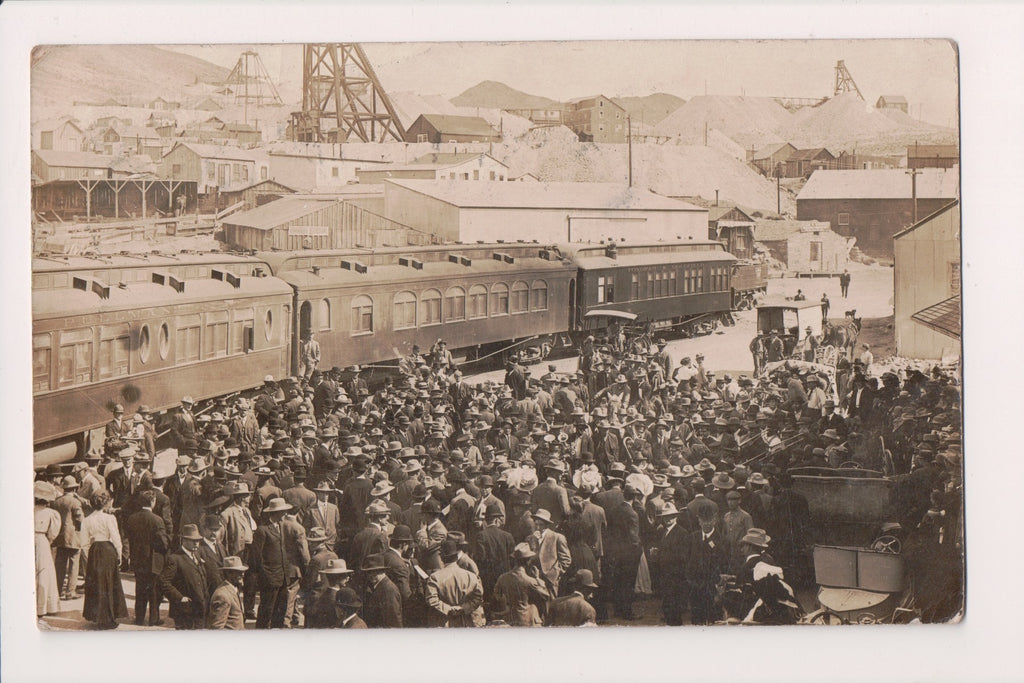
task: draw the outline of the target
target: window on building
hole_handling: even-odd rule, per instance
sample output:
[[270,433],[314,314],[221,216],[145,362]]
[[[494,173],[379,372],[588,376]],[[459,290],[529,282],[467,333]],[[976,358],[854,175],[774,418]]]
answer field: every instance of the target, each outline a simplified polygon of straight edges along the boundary
[[603,110],[599,110],[599,118],[603,118],[603,114],[604,114]]
[[548,306],[548,287],[546,281],[542,280],[536,280],[532,282],[531,292],[532,300],[531,307],[533,311],[540,311],[547,310]]
[[809,259],[813,262],[821,260],[822,246],[822,242],[818,241],[811,241],[809,244]]
[[249,169],[247,165],[242,165],[241,170],[242,168],[242,182],[248,182],[249,178]]
[[179,317],[177,321],[176,338],[176,356],[178,364],[199,360],[200,352],[200,327],[201,323],[199,314]]
[[461,174],[463,180],[469,180],[469,174],[468,172],[466,173]]
[[466,320],[466,293],[464,289],[460,287],[450,287],[445,294],[445,317],[448,322]]
[[599,276],[597,280],[597,303],[607,303],[614,302],[614,281],[612,277],[608,276]]
[[417,142],[419,143],[423,143],[428,142],[428,135],[426,134],[418,134],[417,137]]
[[640,300],[640,275],[634,272],[631,276],[631,283],[630,300]]
[[469,308],[468,317],[471,319],[483,318],[487,316],[487,303],[488,293],[486,288],[482,285],[471,285],[469,292]]
[[335,166],[331,168],[331,174],[333,178],[338,178],[339,176],[339,168]]
[[65,386],[89,383],[92,379],[93,345],[93,331],[91,327],[82,329],[66,331],[60,334],[60,342],[58,376],[58,386]]
[[452,180],[456,179],[456,175],[454,172],[450,172],[449,175],[449,179]]
[[206,314],[206,327],[204,335],[204,358],[212,358],[226,356],[228,352],[228,311],[213,311]]
[[473,173],[473,180],[479,180],[480,178],[480,174],[479,170],[474,170]]
[[364,295],[360,295],[353,298],[352,303],[352,318],[351,322],[352,334],[365,334],[373,332],[373,300],[369,297]]
[[839,213],[837,223],[841,226],[848,226],[850,223],[850,213]]
[[503,283],[496,283],[491,287],[490,298],[490,316],[503,316],[509,314],[509,287]]
[[442,299],[440,291],[435,289],[429,289],[421,296],[421,308],[423,315],[423,325],[436,325],[442,323]]
[[332,314],[331,303],[329,299],[323,298],[318,303],[318,315],[319,329],[322,331],[326,331],[332,329]]
[[232,310],[231,321],[230,354],[239,354],[247,351],[246,344],[246,339],[253,333],[246,330],[252,330],[254,325],[254,308],[245,308]]
[[961,290],[961,265],[959,261],[949,262],[949,291],[951,296],[954,295],[959,294]]
[[416,312],[417,300],[415,294],[409,291],[403,291],[395,295],[394,300],[394,321],[393,328],[397,330],[413,328],[416,326]]
[[181,164],[172,164],[172,178],[180,178],[182,171]]
[[51,387],[50,379],[52,360],[51,335],[47,333],[33,335],[33,391],[48,391]]
[[528,283],[521,281],[513,282],[511,293],[511,310],[512,314],[519,313],[529,312],[529,296],[530,292]]
[[207,179],[210,181],[214,181],[216,178],[216,165],[213,163],[207,163],[206,168],[207,166]]
[[232,182],[238,182],[242,180],[242,164],[235,163],[231,164]]
[[490,171],[489,176],[490,180],[492,181],[496,180],[496,175],[495,171]]
[[260,166],[260,180],[267,180],[268,178],[268,167],[264,166]]

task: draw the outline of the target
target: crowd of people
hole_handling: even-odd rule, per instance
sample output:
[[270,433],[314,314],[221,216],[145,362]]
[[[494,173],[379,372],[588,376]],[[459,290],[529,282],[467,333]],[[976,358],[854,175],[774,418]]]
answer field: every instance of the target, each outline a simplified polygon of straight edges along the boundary
[[103,448],[65,470],[51,465],[34,482],[38,615],[46,615],[84,590],[83,617],[101,628],[115,628],[128,612],[120,574],[135,575],[134,623],[160,625],[163,601],[177,629],[308,628],[579,626],[637,620],[642,605],[667,624],[794,623],[804,611],[796,592],[814,583],[809,550],[827,532],[813,522],[807,499],[793,487],[795,467],[857,467],[877,470],[896,480],[896,520],[902,534],[923,620],[941,620],[956,611],[962,591],[960,393],[954,372],[869,374],[860,360],[822,375],[795,361],[764,377],[720,375],[706,368],[700,355],[675,362],[660,339],[650,349],[626,340],[590,339],[581,346],[576,372],[536,372],[510,357],[503,382],[469,383],[440,340],[425,356],[417,349],[388,375],[355,366],[279,380],[268,376],[256,395],[222,398],[198,412],[190,396],[161,421],[145,405],[129,420],[117,404]]

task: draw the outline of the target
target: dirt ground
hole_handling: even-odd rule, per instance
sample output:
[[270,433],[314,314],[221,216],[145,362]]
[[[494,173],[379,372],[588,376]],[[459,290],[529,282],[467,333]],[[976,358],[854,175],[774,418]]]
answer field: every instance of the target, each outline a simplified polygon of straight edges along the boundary
[[863,319],[862,329],[858,339],[858,343],[869,343],[872,353],[876,359],[884,359],[896,355],[894,328],[894,315],[880,318],[867,318]]

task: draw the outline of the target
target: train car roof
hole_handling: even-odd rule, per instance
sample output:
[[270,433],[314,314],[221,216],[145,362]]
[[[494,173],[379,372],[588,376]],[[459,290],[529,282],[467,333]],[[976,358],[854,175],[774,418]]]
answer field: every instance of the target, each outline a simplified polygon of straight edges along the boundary
[[552,249],[552,245],[535,242],[514,241],[509,242],[450,243],[416,246],[391,246],[368,248],[357,247],[337,249],[288,251],[257,251],[255,257],[271,266],[275,274],[283,270],[305,269],[309,266],[296,266],[294,262],[313,260],[322,260],[331,258],[357,260],[368,265],[378,264],[382,261],[397,262],[397,257],[406,256],[423,259],[431,255],[442,261],[447,260],[447,254],[485,254],[488,259],[493,252],[506,253],[521,258],[527,255],[534,258],[541,250]]
[[734,262],[737,258],[726,251],[721,243],[712,241],[688,241],[667,243],[658,242],[629,244],[616,243],[616,257],[612,258],[607,255],[607,244],[590,244],[582,245],[572,244],[559,247],[563,254],[582,269],[593,269],[619,267],[631,267],[715,261],[720,262]]
[[151,283],[133,283],[123,287],[109,286],[109,298],[105,299],[91,289],[84,290],[76,288],[37,291],[32,294],[33,319],[81,315],[109,311],[187,304],[215,300],[229,300],[270,295],[290,295],[293,291],[287,283],[275,277],[240,277],[238,289],[227,282],[212,278],[185,280],[184,291],[180,293],[170,286]]
[[33,273],[77,270],[100,270],[106,268],[161,267],[226,263],[246,263],[261,264],[266,262],[261,259],[246,253],[234,252],[208,251],[210,252],[186,252],[182,253],[156,252],[133,254],[88,255],[38,254],[33,256],[32,269]]
[[534,258],[516,258],[513,264],[492,259],[475,259],[469,266],[443,261],[423,262],[422,269],[401,265],[368,266],[366,274],[343,268],[321,268],[318,273],[307,270],[294,270],[281,272],[277,277],[302,289],[316,289],[352,285],[382,285],[392,283],[418,283],[429,284],[432,280],[465,278],[485,274],[509,275],[511,280],[522,276],[532,276],[544,274],[555,274],[571,270],[571,265],[561,260],[549,260]]

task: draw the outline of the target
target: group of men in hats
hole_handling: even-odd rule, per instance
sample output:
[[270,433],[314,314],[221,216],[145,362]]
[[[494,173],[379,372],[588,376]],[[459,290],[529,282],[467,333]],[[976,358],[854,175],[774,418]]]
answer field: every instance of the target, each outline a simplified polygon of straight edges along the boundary
[[666,624],[705,623],[768,614],[764,619],[782,623],[797,611],[783,604],[790,586],[810,582],[809,549],[814,539],[806,499],[792,488],[792,467],[858,465],[896,477],[901,523],[908,532],[959,539],[960,455],[959,387],[947,372],[870,377],[858,363],[849,369],[847,396],[821,401],[817,384],[831,393],[833,378],[806,372],[796,364],[759,379],[717,375],[686,357],[676,373],[663,340],[650,349],[627,344],[621,351],[593,338],[584,345],[578,371],[563,375],[552,365],[539,379],[514,357],[507,363],[505,383],[470,384],[450,358],[436,364],[417,353],[403,360],[401,378],[378,381],[364,368],[312,370],[307,378],[267,379],[257,396],[222,400],[197,414],[190,396],[165,422],[176,449],[175,470],[153,472],[144,453],[113,438],[105,458],[123,464],[102,481],[95,458],[73,466],[75,482],[116,490],[123,521],[143,510],[157,519],[134,531],[128,546],[163,556],[132,563],[137,575],[149,573],[151,624],[159,620],[159,604],[167,598],[177,628],[239,628],[254,620],[256,628],[361,628],[580,625],[639,618],[635,599],[652,595]]

